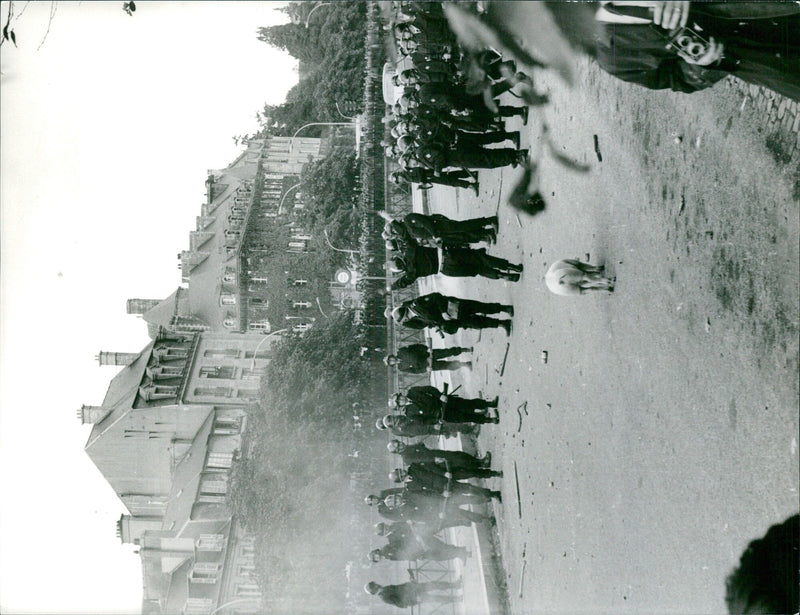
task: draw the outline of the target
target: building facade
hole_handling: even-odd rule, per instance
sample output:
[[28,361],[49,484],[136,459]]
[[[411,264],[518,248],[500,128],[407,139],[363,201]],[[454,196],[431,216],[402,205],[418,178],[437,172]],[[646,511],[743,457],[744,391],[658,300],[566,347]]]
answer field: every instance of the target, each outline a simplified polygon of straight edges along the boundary
[[117,533],[122,542],[137,545],[142,562],[144,598],[142,612],[165,614],[255,613],[263,611],[263,597],[253,579],[254,565],[253,539],[244,533],[233,517],[229,501],[231,474],[244,445],[248,406],[257,398],[260,380],[269,361],[275,337],[205,332],[160,334],[138,354],[101,352],[98,358],[102,365],[125,365],[112,380],[101,406],[83,406],[79,412],[80,421],[93,425],[85,450],[129,511],[118,522]]
[[177,254],[182,284],[166,299],[135,298],[127,301],[127,312],[144,318],[151,341],[140,353],[100,351],[98,364],[122,367],[112,379],[102,404],[82,406],[77,416],[92,428],[84,449],[128,509],[116,525],[120,541],[136,545],[142,562],[144,614],[231,615],[263,612],[266,600],[254,578],[256,557],[254,543],[234,517],[229,501],[232,472],[244,449],[248,410],[257,402],[262,379],[280,333],[301,333],[314,325],[316,302],[302,264],[312,250],[312,238],[295,218],[304,205],[300,184],[301,167],[326,153],[323,139],[271,137],[250,140],[245,151],[226,169],[208,171],[205,200],[189,237],[189,247]]
[[[133,299],[128,300],[128,313],[141,315],[147,323],[152,337],[161,329],[172,332],[223,331],[240,334],[253,333],[265,334],[275,329],[288,328],[299,334],[315,322],[315,306],[308,276],[303,273],[303,259],[313,248],[311,244],[312,236],[294,219],[304,205],[300,184],[300,174],[303,167],[326,153],[325,140],[314,138],[269,137],[249,141],[247,148],[231,165],[221,170],[209,170],[206,182],[206,198],[189,239],[189,248],[177,254],[183,285],[165,300]],[[288,263],[278,276],[272,265],[278,257]],[[281,305],[270,305],[270,298],[282,295]]]

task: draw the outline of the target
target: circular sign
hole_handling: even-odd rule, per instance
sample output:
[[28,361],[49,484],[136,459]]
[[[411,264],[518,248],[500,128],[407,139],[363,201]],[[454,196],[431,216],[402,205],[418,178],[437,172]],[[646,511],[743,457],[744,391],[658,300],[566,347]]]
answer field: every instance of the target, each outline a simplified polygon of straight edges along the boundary
[[346,284],[350,281],[351,277],[350,272],[344,269],[338,269],[335,274],[335,279],[338,283],[342,284]]

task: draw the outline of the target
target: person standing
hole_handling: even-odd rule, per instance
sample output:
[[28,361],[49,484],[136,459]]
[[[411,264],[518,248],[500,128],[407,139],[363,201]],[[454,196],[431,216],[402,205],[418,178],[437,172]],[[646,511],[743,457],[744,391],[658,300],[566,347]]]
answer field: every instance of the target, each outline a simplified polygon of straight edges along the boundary
[[490,410],[497,408],[498,398],[489,401],[478,398],[464,398],[454,395],[445,393],[430,385],[410,387],[405,395],[401,393],[395,394],[390,400],[390,405],[401,408],[404,415],[432,422],[441,421],[453,423],[471,423],[482,424],[499,422],[499,417],[491,415]]
[[[451,592],[462,587],[461,581],[451,582],[440,581],[423,583],[416,582],[412,577],[412,581],[401,584],[383,586],[374,582],[366,583],[365,590],[368,594],[376,595],[386,603],[401,608],[407,608],[419,605],[423,602],[432,602],[441,604],[459,602],[462,598],[451,593],[439,593],[443,592]],[[413,571],[409,570],[409,575],[413,575]]]
[[442,334],[453,334],[462,328],[482,329],[487,328],[504,328],[508,336],[511,332],[511,321],[488,317],[486,314],[495,314],[504,312],[513,317],[513,306],[496,303],[487,303],[444,295],[434,292],[408,300],[392,310],[387,308],[386,315],[394,319],[396,323],[412,329],[423,329],[427,327],[438,330]]
[[462,367],[471,367],[471,361],[445,360],[467,352],[471,352],[472,348],[454,346],[456,347],[430,349],[424,344],[411,344],[399,348],[396,355],[392,354],[386,356],[384,360],[387,366],[397,366],[398,370],[408,373],[425,373],[429,370],[434,371],[456,370]]

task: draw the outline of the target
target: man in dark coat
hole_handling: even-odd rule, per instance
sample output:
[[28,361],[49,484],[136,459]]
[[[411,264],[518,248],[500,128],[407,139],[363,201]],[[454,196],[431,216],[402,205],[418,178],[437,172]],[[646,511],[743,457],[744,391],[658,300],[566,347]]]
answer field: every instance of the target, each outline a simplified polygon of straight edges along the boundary
[[389,495],[393,495],[400,494],[404,491],[402,487],[400,488],[392,488],[381,490],[378,495],[371,494],[364,497],[364,502],[369,506],[373,506],[381,502]]
[[408,246],[400,258],[394,258],[396,265],[404,274],[392,283],[391,288],[395,290],[405,288],[418,279],[439,273],[449,277],[471,277],[480,276],[492,279],[504,279],[518,282],[523,265],[514,264],[505,259],[487,254],[485,248],[477,249],[445,246],[441,248],[425,247],[417,244]]
[[468,453],[461,451],[455,451],[427,448],[424,443],[406,444],[397,440],[391,440],[387,445],[388,450],[401,456],[405,465],[409,465],[414,462],[425,463],[445,462],[448,467],[469,469],[478,468],[489,468],[492,457],[487,453],[483,458],[478,458]]
[[478,329],[500,327],[504,328],[507,334],[511,334],[511,321],[491,318],[484,315],[504,312],[513,317],[513,307],[495,303],[488,303],[449,296],[434,292],[404,302],[393,310],[387,312],[397,323],[409,328],[416,329],[433,328],[441,333],[454,334],[461,328],[474,328]]
[[528,149],[520,150],[509,148],[487,148],[466,144],[454,147],[431,142],[427,142],[418,146],[414,153],[415,158],[424,166],[438,172],[450,167],[469,169],[482,169],[497,168],[511,165],[515,167],[525,162],[528,156]]
[[449,594],[440,594],[435,592],[451,592],[462,587],[461,581],[449,582],[441,581],[422,583],[413,581],[401,584],[383,586],[371,581],[365,587],[365,591],[372,595],[376,595],[388,604],[402,608],[409,608],[424,602],[448,603],[460,601],[462,597]]
[[473,348],[462,347],[438,348],[429,350],[428,346],[424,344],[411,344],[399,348],[396,355],[388,355],[384,361],[388,366],[397,366],[398,370],[408,373],[425,373],[430,369],[431,371],[452,370],[472,366],[470,361],[448,361],[444,359],[467,352],[471,352]]
[[383,559],[394,561],[411,560],[421,560],[444,561],[452,559],[461,559],[465,563],[469,553],[466,547],[451,545],[432,537],[425,538],[418,537],[403,541],[392,541],[380,548],[372,550],[369,555],[371,561],[376,563]]
[[[747,82],[768,87],[794,100],[800,101],[800,6],[795,2],[684,2],[680,3],[660,3],[652,14],[644,7],[608,5],[597,15],[602,28],[601,39],[597,47],[597,61],[602,69],[621,79],[652,89],[670,89],[681,92],[692,92],[707,88],[731,74]],[[698,32],[708,44],[705,52],[698,56],[690,56],[666,45],[672,29],[685,24],[689,26],[696,24],[702,29]]]
[[492,242],[496,240],[499,223],[497,216],[474,218],[462,220],[451,219],[441,214],[426,215],[417,213],[412,213],[405,216],[402,220],[410,235],[418,241],[428,241],[453,246],[484,242]]
[[420,167],[414,167],[404,170],[396,171],[391,174],[390,179],[394,184],[398,184],[403,181],[410,183],[419,183],[419,189],[425,190],[431,187],[432,184],[437,184],[460,188],[472,188],[478,195],[478,181],[468,181],[474,178],[473,174],[465,170],[444,171],[437,175],[434,171]]
[[390,404],[402,408],[402,412],[405,416],[414,417],[433,423],[443,421],[453,423],[471,423],[482,424],[499,422],[498,417],[492,415],[488,410],[497,408],[498,399],[489,401],[478,398],[464,398],[450,394],[446,394],[431,385],[410,387],[405,394],[398,393],[390,400]]
[[426,423],[417,418],[412,418],[400,415],[387,415],[376,420],[376,427],[381,430],[389,429],[395,437],[405,437],[409,438],[421,436],[439,435],[447,437],[457,434],[458,432],[467,433],[471,431],[462,426],[447,424],[432,424]]
[[403,482],[406,492],[412,492],[431,493],[451,499],[460,504],[476,504],[489,502],[493,498],[500,499],[501,495],[499,491],[487,489],[473,484],[455,480],[450,473],[440,473],[434,469],[429,468],[428,464],[412,463],[407,470],[398,469],[389,473],[389,479],[396,483]]
[[439,529],[455,525],[462,525],[464,521],[476,523],[492,519],[485,515],[461,508],[460,503],[453,498],[447,498],[433,493],[411,492],[406,490],[401,494],[387,496],[384,501],[378,505],[377,510],[382,517],[392,521],[402,521],[421,522],[435,526]]

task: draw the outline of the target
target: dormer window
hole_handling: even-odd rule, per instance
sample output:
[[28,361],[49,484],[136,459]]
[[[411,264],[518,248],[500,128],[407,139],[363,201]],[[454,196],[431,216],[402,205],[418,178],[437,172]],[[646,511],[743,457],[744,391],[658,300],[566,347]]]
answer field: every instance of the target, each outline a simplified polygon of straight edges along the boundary
[[235,328],[236,326],[236,319],[233,317],[228,317],[223,320],[223,326],[230,329],[231,328]]
[[236,272],[232,270],[228,269],[230,270],[226,270],[223,276],[223,281],[226,283],[235,283],[236,281]]
[[225,306],[229,306],[236,305],[236,296],[231,293],[224,293],[220,295],[220,305]]

